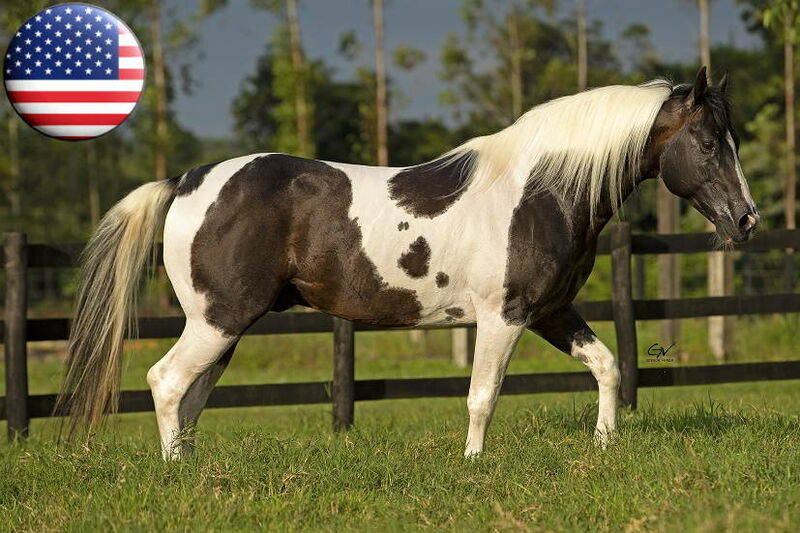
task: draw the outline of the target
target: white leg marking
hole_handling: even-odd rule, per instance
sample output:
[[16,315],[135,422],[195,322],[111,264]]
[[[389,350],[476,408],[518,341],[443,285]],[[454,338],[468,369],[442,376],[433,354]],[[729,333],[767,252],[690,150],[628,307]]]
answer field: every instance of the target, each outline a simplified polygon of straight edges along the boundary
[[205,403],[207,396],[223,369],[215,364],[236,339],[224,336],[217,330],[204,322],[188,319],[186,326],[180,338],[167,354],[148,371],[147,380],[153,395],[162,446],[162,454],[165,460],[177,459],[185,449],[182,432],[195,421]]
[[590,369],[598,384],[599,394],[599,401],[598,416],[595,436],[599,445],[605,448],[616,430],[617,395],[620,378],[617,362],[611,351],[600,341],[595,338],[592,342],[583,344],[573,343],[571,350],[572,356],[582,361]]
[[473,367],[467,403],[470,420],[464,455],[468,458],[480,454],[483,450],[486,432],[492,417],[506,370],[514,348],[524,328],[520,326],[510,326],[505,323],[498,310],[492,313],[478,313],[476,344]]

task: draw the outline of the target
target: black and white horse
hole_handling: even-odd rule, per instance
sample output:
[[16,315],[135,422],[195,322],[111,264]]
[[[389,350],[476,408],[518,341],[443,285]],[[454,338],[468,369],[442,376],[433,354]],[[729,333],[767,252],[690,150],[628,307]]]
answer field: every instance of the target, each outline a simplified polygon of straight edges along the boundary
[[139,278],[163,223],[164,265],[187,318],[180,340],[148,371],[165,458],[175,458],[183,451],[181,431],[195,423],[213,386],[224,370],[242,333],[263,314],[301,304],[357,322],[392,327],[478,322],[474,364],[467,403],[470,417],[465,456],[480,453],[513,347],[526,327],[588,366],[599,384],[599,410],[595,436],[604,447],[615,430],[619,373],[615,358],[570,304],[592,270],[598,234],[622,202],[642,180],[660,177],[672,193],[686,199],[714,224],[723,241],[744,241],[758,222],[758,214],[738,162],[736,137],[731,128],[725,81],[709,87],[703,68],[693,85],[674,86],[659,80],[637,86],[609,86],[554,100],[534,108],[501,132],[469,141],[434,161],[409,168],[383,168],[310,160],[277,153],[253,154],[194,169],[177,178],[142,185],[106,213],[85,251],[82,286],[70,341],[65,391],[71,431],[83,424],[93,426],[117,405],[121,354]]

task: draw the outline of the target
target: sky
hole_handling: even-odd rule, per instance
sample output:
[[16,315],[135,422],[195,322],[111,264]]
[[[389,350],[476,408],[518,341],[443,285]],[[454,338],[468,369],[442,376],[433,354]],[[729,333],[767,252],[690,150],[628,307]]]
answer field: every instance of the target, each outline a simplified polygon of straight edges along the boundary
[[[209,137],[231,136],[232,126],[230,107],[244,78],[254,71],[257,59],[263,52],[277,22],[273,15],[252,8],[247,0],[230,0],[227,7],[205,20],[199,28],[199,41],[187,57],[194,57],[192,72],[197,82],[190,94],[177,93],[174,104],[178,122],[198,135]],[[426,61],[410,73],[390,69],[389,74],[403,98],[391,111],[392,118],[446,118],[450,113],[438,104],[438,96],[444,86],[439,77],[439,51],[447,34],[464,32],[463,23],[456,13],[463,0],[387,0],[385,15],[387,53],[399,45],[410,45],[423,50],[427,55]],[[360,65],[371,66],[373,33],[369,0],[300,0],[300,20],[303,44],[308,58],[322,60],[335,69],[337,77],[345,79]],[[586,0],[588,17],[602,21],[605,36],[614,41],[629,24],[640,22],[650,26],[652,42],[663,59],[689,61],[697,59],[698,15],[694,0]],[[735,0],[711,1],[711,43],[723,43],[748,48],[759,46],[758,38],[748,33],[740,18],[740,9]],[[338,54],[339,35],[352,29],[364,47],[362,56],[349,63]],[[183,18],[192,12],[194,1],[167,0],[172,16]],[[561,0],[559,16],[566,17],[574,8],[575,0]]]

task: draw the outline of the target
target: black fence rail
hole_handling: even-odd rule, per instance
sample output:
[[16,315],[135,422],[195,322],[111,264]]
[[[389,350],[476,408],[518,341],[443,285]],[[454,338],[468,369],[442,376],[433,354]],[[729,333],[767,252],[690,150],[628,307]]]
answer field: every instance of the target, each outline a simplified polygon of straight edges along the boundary
[[[628,223],[620,223],[611,228],[610,234],[599,239],[598,254],[611,254],[612,270],[612,301],[576,302],[577,308],[587,321],[614,321],[621,375],[620,401],[623,405],[636,408],[638,388],[770,380],[800,379],[800,361],[655,368],[638,368],[636,321],[727,315],[746,315],[800,312],[800,293],[657,300],[632,300],[631,254],[697,253],[715,251],[711,234],[657,235],[645,234],[631,235]],[[470,378],[461,377],[363,380],[354,380],[355,332],[380,329],[356,324],[321,313],[269,313],[254,324],[245,335],[261,335],[295,333],[333,333],[333,376],[330,382],[247,385],[217,387],[209,397],[208,407],[232,407],[332,403],[334,428],[341,431],[353,423],[354,402],[388,399],[465,396]],[[33,341],[66,340],[71,322],[66,318],[27,319],[27,273],[30,268],[74,267],[83,245],[28,244],[23,233],[7,233],[2,254],[6,277],[5,316],[0,332],[5,348],[6,397],[0,397],[0,418],[6,419],[10,439],[27,436],[30,418],[53,416],[56,394],[32,395],[28,393],[27,364],[27,343]],[[508,375],[503,385],[504,395],[594,390],[597,384],[589,372]],[[756,239],[737,247],[736,251],[763,252],[778,249],[800,249],[800,230],[774,230],[761,233]],[[144,317],[139,319],[140,338],[179,337],[184,323],[183,317]],[[150,391],[122,391],[119,412],[153,411]]]

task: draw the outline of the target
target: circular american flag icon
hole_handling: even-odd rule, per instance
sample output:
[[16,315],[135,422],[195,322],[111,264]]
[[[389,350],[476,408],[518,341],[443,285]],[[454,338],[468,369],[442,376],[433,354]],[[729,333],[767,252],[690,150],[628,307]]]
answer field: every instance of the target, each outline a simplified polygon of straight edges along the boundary
[[26,21],[15,33],[6,52],[3,69],[5,86],[10,103],[25,122],[42,133],[55,138],[72,140],[91,139],[111,131],[131,114],[143,89],[145,70],[142,48],[131,30],[115,15],[104,9],[86,4],[61,4],[43,10]]

